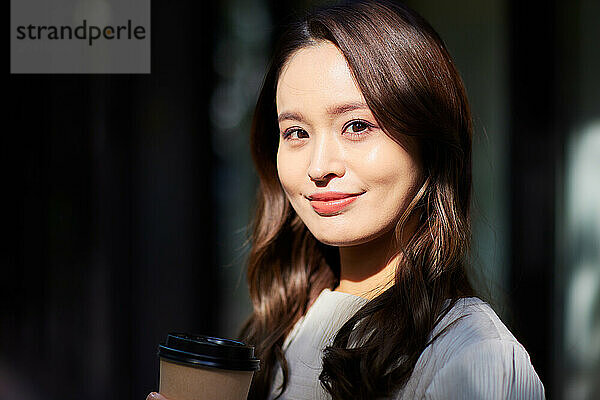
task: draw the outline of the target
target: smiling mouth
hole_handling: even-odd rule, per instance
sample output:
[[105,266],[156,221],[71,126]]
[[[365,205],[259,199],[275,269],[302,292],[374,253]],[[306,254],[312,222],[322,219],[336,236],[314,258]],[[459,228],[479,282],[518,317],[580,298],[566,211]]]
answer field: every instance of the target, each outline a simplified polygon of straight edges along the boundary
[[351,194],[330,192],[330,193],[317,194],[307,197],[316,213],[322,216],[332,216],[340,214],[345,208],[356,200],[364,193]]

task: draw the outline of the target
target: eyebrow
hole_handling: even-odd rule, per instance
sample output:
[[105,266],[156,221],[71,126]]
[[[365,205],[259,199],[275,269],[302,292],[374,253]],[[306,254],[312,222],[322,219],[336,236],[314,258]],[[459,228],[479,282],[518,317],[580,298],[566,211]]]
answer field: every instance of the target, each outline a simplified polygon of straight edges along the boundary
[[305,122],[305,120],[302,114],[295,112],[282,112],[278,117],[278,122],[280,123],[286,120],[295,120],[301,122]]
[[[349,103],[345,103],[326,108],[327,113],[333,116],[340,115],[351,111],[364,109],[368,109],[368,106],[363,102],[353,102]],[[280,123],[286,120],[295,120],[301,122],[305,122],[305,118],[301,113],[297,112],[283,112],[278,115],[278,122]]]
[[368,109],[368,107],[365,103],[361,102],[353,102],[351,103],[347,103],[334,106],[327,109],[328,114],[335,115],[339,115],[348,112],[361,109]]

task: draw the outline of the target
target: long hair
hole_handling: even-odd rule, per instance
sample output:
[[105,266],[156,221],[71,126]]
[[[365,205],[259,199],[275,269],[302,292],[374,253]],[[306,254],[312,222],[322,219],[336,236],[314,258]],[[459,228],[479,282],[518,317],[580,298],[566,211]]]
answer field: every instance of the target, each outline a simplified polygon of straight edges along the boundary
[[[402,386],[410,376],[420,354],[435,338],[430,337],[433,329],[459,298],[474,295],[465,270],[470,241],[471,145],[472,126],[469,107],[461,79],[442,40],[425,20],[407,7],[385,2],[355,2],[313,10],[301,21],[290,26],[281,38],[266,75],[257,103],[251,129],[251,150],[260,181],[256,214],[253,224],[247,276],[254,311],[242,329],[242,338],[255,345],[262,364],[252,383],[250,399],[265,399],[269,394],[277,363],[282,369],[284,380],[280,393],[284,392],[290,376],[282,346],[287,334],[324,288],[333,289],[339,282],[339,249],[321,244],[311,234],[290,205],[278,180],[276,158],[279,136],[275,98],[277,83],[283,66],[297,50],[325,41],[331,42],[342,52],[363,95],[376,120],[390,137],[400,143],[405,143],[407,138],[416,142],[422,166],[423,181],[395,228],[397,251],[402,254],[393,286],[364,305],[337,333],[332,345],[325,349],[320,382],[334,399],[371,398],[389,395]],[[408,217],[419,222],[408,240],[400,239]],[[362,338],[353,344],[351,337]]]

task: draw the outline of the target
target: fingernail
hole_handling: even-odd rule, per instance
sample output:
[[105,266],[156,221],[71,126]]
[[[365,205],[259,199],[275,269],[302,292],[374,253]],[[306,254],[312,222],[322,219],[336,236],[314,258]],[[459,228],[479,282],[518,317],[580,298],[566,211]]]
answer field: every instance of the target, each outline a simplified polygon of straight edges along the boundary
[[145,400],[159,400],[159,396],[158,393],[154,392],[151,392],[147,397],[147,399]]

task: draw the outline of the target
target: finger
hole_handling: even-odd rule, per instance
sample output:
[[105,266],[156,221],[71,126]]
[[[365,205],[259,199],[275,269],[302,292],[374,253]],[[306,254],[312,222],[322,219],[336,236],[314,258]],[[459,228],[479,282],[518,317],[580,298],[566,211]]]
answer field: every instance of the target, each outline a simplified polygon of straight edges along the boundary
[[168,399],[159,393],[155,392],[151,392],[147,397],[146,400],[168,400]]

